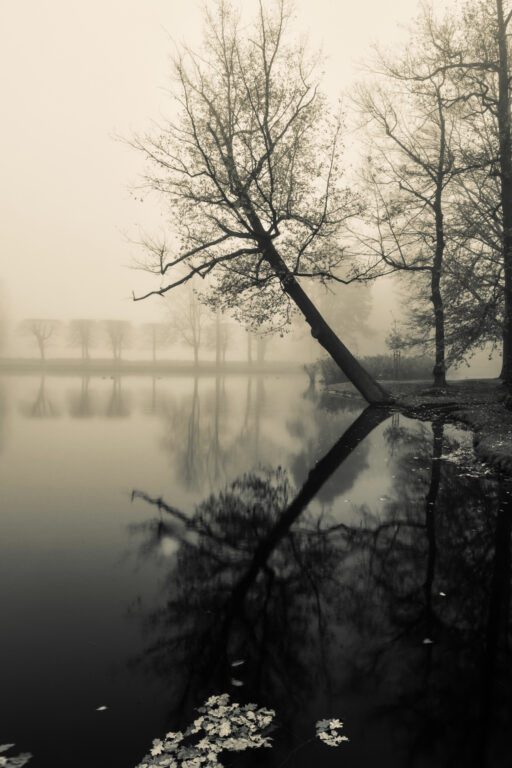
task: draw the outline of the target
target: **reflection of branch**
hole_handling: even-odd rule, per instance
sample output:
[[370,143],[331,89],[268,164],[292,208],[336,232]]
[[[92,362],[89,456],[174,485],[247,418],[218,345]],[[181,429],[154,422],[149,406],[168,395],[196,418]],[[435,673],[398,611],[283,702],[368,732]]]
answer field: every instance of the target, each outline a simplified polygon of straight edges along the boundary
[[[145,492],[134,489],[131,494],[131,499],[132,503],[136,499],[141,499],[146,502],[157,507],[160,511],[164,511],[184,524],[187,530],[207,537],[211,540],[224,545],[228,544],[225,538],[219,536],[212,531],[211,527],[206,524],[205,520],[201,518],[199,526],[195,520],[189,517],[180,510],[165,503],[161,497],[151,497]],[[173,538],[176,538],[181,541],[186,541],[189,546],[194,546],[190,540],[184,536],[180,536],[175,528],[171,530],[162,525],[161,529],[163,533],[172,534]]]
[[37,396],[32,405],[24,409],[29,417],[34,418],[55,418],[58,414],[57,410],[54,406],[51,400],[47,396],[45,388],[45,379],[43,375],[40,381],[40,384]]

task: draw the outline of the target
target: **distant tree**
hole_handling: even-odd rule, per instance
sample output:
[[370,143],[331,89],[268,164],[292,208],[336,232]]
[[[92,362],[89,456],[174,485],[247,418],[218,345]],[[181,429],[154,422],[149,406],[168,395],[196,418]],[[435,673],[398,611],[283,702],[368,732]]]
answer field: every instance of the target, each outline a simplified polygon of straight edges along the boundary
[[290,45],[285,38],[291,15],[284,0],[273,3],[274,13],[260,8],[257,26],[244,34],[232,9],[220,0],[215,17],[208,12],[204,52],[196,56],[187,48],[175,61],[180,116],[175,123],[163,126],[159,135],[136,139],[133,143],[151,162],[146,178],[147,186],[167,198],[181,242],[172,254],[165,244],[149,244],[150,270],[164,278],[162,286],[137,299],[170,291],[197,276],[210,279],[210,287],[205,296],[212,306],[232,311],[238,318],[256,325],[271,319],[275,327],[288,323],[293,306],[302,312],[314,336],[370,402],[384,402],[390,398],[364,370],[332,330],[297,281],[304,278],[347,283],[364,276],[353,273],[338,240],[345,221],[359,210],[359,202],[341,184],[340,153],[341,117],[331,114],[318,86],[316,62],[301,45]]
[[177,338],[182,340],[187,345],[192,348],[194,359],[194,364],[197,365],[199,361],[199,351],[203,341],[203,333],[208,320],[208,312],[206,308],[199,300],[197,295],[191,287],[189,286],[185,295],[168,300],[171,333]]
[[246,329],[247,337],[247,360],[250,366],[251,364],[252,366],[253,358],[252,350],[253,344],[253,337],[252,332],[250,329]]
[[207,344],[215,347],[215,357],[216,365],[219,366],[225,363],[227,350],[232,338],[230,323],[224,318],[218,308],[215,313],[214,322],[209,325],[205,328],[205,339]]
[[109,319],[104,321],[104,326],[108,342],[112,351],[113,360],[117,362],[121,361],[123,351],[130,343],[132,330],[131,325],[128,321]]
[[146,323],[142,328],[142,333],[144,342],[149,344],[151,348],[153,364],[157,359],[157,349],[169,343],[171,338],[171,333],[168,324],[152,322],[150,323]]
[[80,347],[82,361],[88,361],[90,358],[90,350],[93,345],[95,340],[94,333],[96,324],[94,320],[88,319],[72,319],[69,325],[69,336],[72,344],[76,346]]
[[256,357],[257,361],[260,365],[264,362],[265,354],[267,348],[269,337],[261,334],[258,334],[256,338]]
[[402,351],[406,345],[403,335],[400,331],[396,320],[394,320],[392,327],[386,338],[386,346],[392,351],[393,357],[394,378],[397,379],[400,377],[400,367]]
[[46,358],[46,349],[49,341],[55,334],[59,326],[59,321],[51,319],[30,318],[23,321],[20,326],[21,332],[34,337],[39,350],[41,360],[44,362]]

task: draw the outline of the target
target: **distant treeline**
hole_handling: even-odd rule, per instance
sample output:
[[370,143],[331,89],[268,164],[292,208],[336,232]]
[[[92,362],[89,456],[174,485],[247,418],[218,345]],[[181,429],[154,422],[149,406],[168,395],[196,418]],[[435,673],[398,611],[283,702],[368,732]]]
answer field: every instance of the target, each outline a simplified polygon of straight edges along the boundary
[[[391,355],[381,354],[362,358],[361,362],[369,373],[375,378],[381,380],[417,380],[430,379],[432,374],[433,360],[424,356],[398,357]],[[311,365],[304,367],[311,379],[318,378],[329,384],[347,381],[348,379],[334,361],[326,358],[322,359]]]

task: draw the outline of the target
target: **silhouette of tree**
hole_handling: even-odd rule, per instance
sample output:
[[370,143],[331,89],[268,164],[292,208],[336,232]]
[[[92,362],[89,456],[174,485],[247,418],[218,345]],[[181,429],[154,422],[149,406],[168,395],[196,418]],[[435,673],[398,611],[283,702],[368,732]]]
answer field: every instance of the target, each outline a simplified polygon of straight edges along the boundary
[[138,138],[131,143],[148,158],[147,186],[168,198],[173,214],[173,228],[180,238],[174,253],[164,243],[145,242],[150,260],[146,268],[163,278],[162,286],[135,300],[164,294],[197,277],[211,280],[205,300],[256,326],[268,320],[276,327],[289,322],[292,306],[301,311],[313,334],[369,402],[389,401],[389,395],[372,379],[333,332],[298,282],[299,278],[348,283],[365,276],[353,273],[338,242],[343,223],[360,209],[350,190],[341,186],[340,150],[341,116],[330,114],[316,79],[316,63],[302,45],[294,46],[285,41],[291,14],[284,0],[277,0],[272,13],[262,9],[255,27],[245,35],[228,3],[219,2],[216,16],[206,13],[205,49],[199,56],[186,49],[176,58],[175,67],[180,115],[176,123],[165,124],[158,135]]

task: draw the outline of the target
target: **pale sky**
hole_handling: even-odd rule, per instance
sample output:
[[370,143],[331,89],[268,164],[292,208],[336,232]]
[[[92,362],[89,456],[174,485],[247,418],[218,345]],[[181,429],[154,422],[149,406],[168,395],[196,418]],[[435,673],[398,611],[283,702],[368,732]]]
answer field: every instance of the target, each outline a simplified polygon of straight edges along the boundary
[[[0,199],[2,210],[0,277],[0,299],[12,324],[27,316],[50,317],[64,320],[74,317],[121,317],[137,323],[161,318],[159,299],[133,304],[129,295],[155,286],[154,278],[128,268],[139,252],[124,236],[136,237],[140,226],[149,232],[163,223],[152,201],[137,203],[129,197],[129,184],[137,182],[142,160],[130,148],[114,140],[116,133],[128,137],[158,121],[166,105],[172,40],[198,44],[202,2],[187,0],[4,0],[0,14],[0,78],[2,98]],[[373,39],[386,43],[397,41],[398,26],[412,17],[419,7],[415,0],[367,0],[361,3],[344,0],[297,0],[298,29],[308,30],[313,44],[322,44],[327,58],[327,88],[331,94],[348,86],[355,75],[354,60],[363,59]],[[244,9],[257,8],[256,0],[243,0]]]

